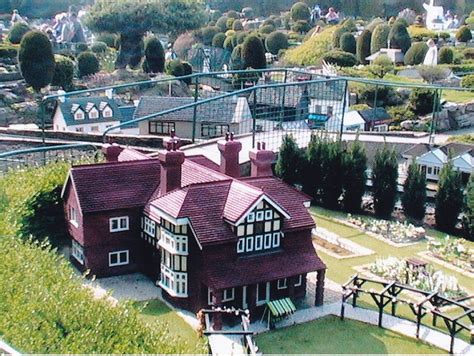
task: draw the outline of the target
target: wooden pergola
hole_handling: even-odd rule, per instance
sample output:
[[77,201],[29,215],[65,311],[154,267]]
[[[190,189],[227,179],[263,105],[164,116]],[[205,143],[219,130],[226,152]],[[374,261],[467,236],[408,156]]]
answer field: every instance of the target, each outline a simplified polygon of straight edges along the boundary
[[[473,296],[455,300],[445,297],[436,292],[428,292],[396,282],[387,282],[361,277],[355,275],[346,283],[342,287],[343,291],[340,317],[344,320],[345,304],[352,296],[352,306],[357,307],[357,300],[361,294],[369,294],[378,308],[379,315],[378,320],[378,326],[382,328],[383,314],[384,310],[387,305],[391,304],[391,315],[396,316],[396,307],[399,303],[408,305],[413,314],[416,319],[416,337],[419,338],[420,328],[423,319],[427,314],[431,313],[433,318],[432,322],[435,327],[439,318],[441,318],[445,324],[451,337],[450,348],[450,353],[453,354],[455,336],[463,330],[469,332],[470,338],[470,343],[474,345],[474,309],[463,303],[467,300],[474,298]],[[414,293],[422,298],[420,301],[416,302],[400,298],[400,294],[404,291]],[[440,310],[441,307],[450,307],[448,306],[462,308],[462,313],[456,316],[452,316]],[[366,289],[362,288],[367,284],[377,285],[382,290]]]

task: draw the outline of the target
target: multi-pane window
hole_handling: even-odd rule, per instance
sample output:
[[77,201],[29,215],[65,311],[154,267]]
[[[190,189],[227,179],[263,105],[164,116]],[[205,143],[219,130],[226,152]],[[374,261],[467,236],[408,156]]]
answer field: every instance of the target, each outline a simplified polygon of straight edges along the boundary
[[77,242],[74,240],[72,240],[72,243],[71,254],[80,264],[84,265],[85,260],[84,255],[83,247]]
[[128,250],[124,250],[122,251],[110,252],[109,255],[109,265],[110,267],[123,265],[127,265],[129,262],[129,252]]
[[239,238],[237,242],[237,253],[257,253],[261,251],[279,248],[280,246],[280,240],[283,235],[281,231],[282,223],[282,216],[263,200],[247,217],[241,224],[236,227],[236,233]]
[[80,110],[78,111],[76,111],[76,113],[74,115],[75,120],[83,120],[84,118],[84,112]]
[[89,119],[97,119],[99,117],[99,113],[96,109],[92,109],[89,113]]
[[[235,288],[227,288],[222,291],[222,298],[221,302],[226,302],[231,301],[235,299]],[[213,295],[210,288],[208,288],[208,304],[211,305],[213,304]]]
[[256,300],[256,305],[259,306],[264,304],[269,301],[270,297],[270,283],[268,282],[264,282],[262,283],[258,283],[257,285]]
[[93,126],[91,126],[91,132],[99,132],[99,126],[95,125]]
[[162,249],[162,257],[161,262],[168,268],[174,271],[182,272],[186,272],[187,270],[187,256],[185,256],[173,254],[169,252],[164,249]]
[[124,217],[120,217],[110,218],[109,221],[110,232],[116,232],[125,231],[129,230],[129,217],[127,216],[122,216]]
[[187,273],[175,272],[166,267],[164,264],[161,264],[161,277],[159,285],[169,293],[174,296],[181,297],[187,297]]
[[172,130],[175,130],[175,123],[173,122],[153,121],[149,121],[149,133],[152,134],[170,134]]
[[229,125],[223,124],[202,124],[201,127],[201,136],[204,137],[210,137],[208,138],[223,136],[228,132],[229,132]]
[[72,224],[76,226],[78,226],[77,216],[77,212],[75,208],[76,207],[70,206],[69,209],[69,219]]
[[108,107],[106,108],[102,111],[102,113],[104,118],[108,118],[112,117],[112,110]]
[[145,216],[144,218],[144,222],[143,231],[149,235],[155,237],[156,229],[156,223],[152,220],[149,218]]

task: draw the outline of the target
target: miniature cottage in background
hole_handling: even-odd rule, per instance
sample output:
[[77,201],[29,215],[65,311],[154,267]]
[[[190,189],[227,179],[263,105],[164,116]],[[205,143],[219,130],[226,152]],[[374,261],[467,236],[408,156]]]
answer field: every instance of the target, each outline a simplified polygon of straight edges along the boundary
[[314,251],[311,234],[315,224],[308,210],[310,198],[272,175],[271,165],[275,154],[265,149],[264,145],[250,152],[251,177],[239,177],[238,155],[242,145],[227,134],[227,140],[218,141],[222,165],[217,165],[202,156],[187,156],[178,149],[179,139],[171,138],[167,144],[167,149],[152,157],[114,145],[103,146],[107,163],[78,166],[71,169],[63,190],[64,207],[72,244],[71,261],[80,268],[102,277],[140,271],[145,273],[162,288],[164,297],[175,305],[192,311],[211,306],[232,306],[258,311],[267,301],[284,297],[298,298],[306,295],[306,277],[308,273],[317,271],[315,305],[323,304],[325,265]]

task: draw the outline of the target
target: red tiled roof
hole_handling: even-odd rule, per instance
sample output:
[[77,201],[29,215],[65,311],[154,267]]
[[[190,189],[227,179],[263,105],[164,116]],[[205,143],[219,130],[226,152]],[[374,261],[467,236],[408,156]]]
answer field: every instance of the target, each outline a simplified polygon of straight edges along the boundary
[[232,222],[236,222],[251,206],[253,204],[263,195],[262,191],[251,186],[243,183],[239,181],[233,181],[230,187],[229,193],[227,197],[223,215],[224,218]]
[[189,155],[191,156],[186,156],[186,159],[201,165],[207,168],[211,169],[215,171],[220,172],[220,166],[214,162],[203,155]]
[[150,157],[146,154],[138,151],[134,149],[126,148],[122,150],[122,151],[119,155],[118,160],[121,161],[130,161],[139,160],[150,159]]
[[76,190],[82,212],[86,213],[126,208],[144,206],[152,194],[158,187],[160,179],[160,165],[158,160],[152,159],[135,161],[107,163],[88,165],[76,166],[70,169],[70,177]]
[[304,202],[312,201],[312,198],[290,186],[281,180],[274,177],[250,177],[242,179],[244,182],[262,190],[268,197],[278,204],[289,213],[291,219],[285,219],[284,230],[314,226],[315,223],[304,204]]
[[316,253],[310,244],[308,248],[291,251],[285,250],[285,253],[273,253],[257,256],[259,257],[241,257],[236,260],[230,259],[216,261],[212,259],[213,254],[208,254],[203,267],[204,281],[209,288],[222,289],[276,280],[286,278],[297,275],[317,271],[326,268],[325,264]]

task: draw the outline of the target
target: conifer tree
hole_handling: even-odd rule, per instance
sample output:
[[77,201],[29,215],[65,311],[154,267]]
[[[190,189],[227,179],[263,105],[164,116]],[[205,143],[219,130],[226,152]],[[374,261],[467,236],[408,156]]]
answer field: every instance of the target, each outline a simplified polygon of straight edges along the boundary
[[276,166],[276,173],[282,180],[291,185],[295,184],[296,182],[301,181],[300,177],[300,173],[302,169],[302,161],[304,157],[294,138],[290,135],[286,135],[283,139],[280,149]]
[[321,158],[321,168],[322,172],[321,189],[321,198],[323,205],[334,210],[338,207],[338,201],[342,193],[343,179],[343,158],[344,152],[340,141],[333,142],[327,141],[322,145]]
[[467,230],[467,237],[472,241],[474,241],[474,174],[471,174],[469,183],[467,188],[466,201],[466,216],[467,222],[466,226]]
[[303,180],[303,191],[311,196],[315,199],[318,199],[319,194],[321,186],[321,180],[322,174],[321,161],[322,147],[323,141],[320,137],[316,135],[312,135],[306,151],[306,162],[302,176]]
[[381,217],[389,217],[393,210],[397,195],[398,164],[395,151],[384,145],[382,149],[377,150],[372,171],[373,200],[375,213]]
[[367,172],[366,174],[367,166],[367,158],[364,146],[357,140],[352,145],[349,151],[345,156],[344,169],[343,196],[343,201],[344,209],[349,212],[358,212],[361,208],[362,198],[366,190]]
[[408,174],[404,184],[404,191],[402,197],[402,205],[406,216],[414,219],[421,220],[423,219],[425,214],[426,194],[426,180],[425,173],[421,171],[419,166],[413,161],[408,168]]
[[454,229],[459,215],[463,208],[464,199],[463,192],[462,182],[460,173],[454,169],[452,161],[449,161],[441,170],[438,185],[438,191],[436,195],[436,205],[435,218],[437,227],[441,230],[448,232],[452,232]]

